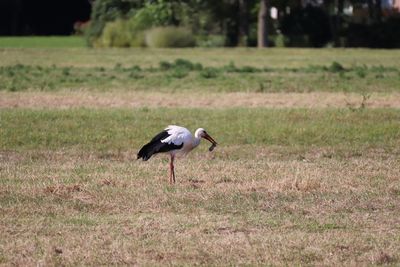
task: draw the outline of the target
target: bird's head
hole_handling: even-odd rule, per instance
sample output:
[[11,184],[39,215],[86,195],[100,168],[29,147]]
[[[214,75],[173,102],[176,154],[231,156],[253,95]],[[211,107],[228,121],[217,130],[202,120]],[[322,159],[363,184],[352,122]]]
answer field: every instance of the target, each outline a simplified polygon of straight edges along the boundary
[[207,140],[213,144],[215,147],[217,144],[217,142],[202,128],[200,128],[196,130],[195,135],[196,138],[203,138]]

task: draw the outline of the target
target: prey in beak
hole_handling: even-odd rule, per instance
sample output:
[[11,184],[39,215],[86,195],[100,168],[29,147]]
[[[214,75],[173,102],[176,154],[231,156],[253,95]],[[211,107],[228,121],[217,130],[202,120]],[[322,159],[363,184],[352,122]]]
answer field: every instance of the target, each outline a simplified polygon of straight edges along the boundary
[[212,143],[213,144],[209,147],[209,151],[211,151],[217,146],[217,142],[206,132],[204,132],[204,135],[202,137]]

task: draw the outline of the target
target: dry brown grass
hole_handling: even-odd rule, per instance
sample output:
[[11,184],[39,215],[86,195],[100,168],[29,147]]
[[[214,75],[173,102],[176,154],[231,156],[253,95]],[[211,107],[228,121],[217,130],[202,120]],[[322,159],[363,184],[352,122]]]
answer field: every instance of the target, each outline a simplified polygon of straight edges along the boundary
[[[363,101],[363,96],[358,94],[350,93],[327,93],[323,92],[303,93],[210,93],[205,94],[199,93],[159,93],[153,92],[149,93],[145,92],[106,92],[102,93],[90,92],[61,92],[57,93],[45,92],[26,92],[18,93],[0,92],[0,108],[13,108],[17,107],[30,108],[62,108],[85,107],[111,108],[120,107],[128,108],[147,107],[177,107],[216,108],[239,107],[295,108],[318,108],[337,107],[342,108],[346,107],[351,108],[359,108]],[[396,93],[385,94],[375,93],[370,96],[365,103],[365,107],[372,108],[400,108],[400,94]]]
[[[0,149],[0,266],[143,265],[196,265],[215,266],[238,265],[313,265],[335,266],[400,265],[400,150],[390,144],[397,144],[394,111],[365,111],[363,115],[344,118],[345,125],[377,122],[380,115],[391,120],[388,124],[377,123],[382,130],[366,127],[371,138],[357,140],[353,135],[356,128],[345,128],[357,146],[352,147],[352,142],[341,142],[342,135],[329,147],[308,146],[284,147],[245,145],[252,142],[242,141],[240,145],[220,146],[210,154],[203,145],[187,157],[176,161],[177,185],[168,185],[168,160],[164,157],[156,157],[147,162],[136,161],[134,150],[122,150],[133,142],[111,142],[109,146],[95,146],[88,136],[99,134],[102,142],[128,132],[124,125],[131,122],[125,111],[117,112],[113,108],[169,107],[208,108],[254,107],[322,109],[339,108],[358,109],[363,103],[363,94],[314,92],[306,93],[202,93],[194,88],[176,87],[176,83],[167,86],[169,94],[144,82],[143,92],[115,87],[114,91],[102,92],[87,88],[61,89],[57,92],[44,91],[0,92],[0,112],[8,113],[0,127],[6,125],[5,141]],[[134,49],[109,50],[77,49],[4,49],[0,62],[3,67],[21,64],[42,66],[111,68],[136,64],[144,68],[157,66],[161,62],[182,58],[208,66],[221,67],[231,62],[238,66],[285,68],[305,68],[315,65],[330,65],[334,60],[347,67],[355,65],[399,67],[398,51],[283,49],[251,50],[209,49],[150,50]],[[105,124],[122,130],[109,132],[101,127],[82,134],[81,130],[97,126],[104,115],[88,116],[87,127],[70,128],[71,120],[58,122],[49,113],[76,107],[102,108],[116,116],[116,123]],[[356,81],[375,81],[366,92],[389,92],[372,94],[364,103],[366,108],[400,108],[400,95],[393,86],[397,81],[389,79],[382,73],[367,80],[354,75]],[[329,89],[352,90],[353,82],[344,75],[339,80],[318,80],[312,89],[325,91]],[[138,115],[143,120],[158,118],[157,124],[174,118],[180,111],[175,111],[164,117],[163,110],[154,109],[154,116]],[[297,89],[304,83],[298,83],[293,72],[284,77],[290,82],[283,90]],[[298,145],[313,138],[312,134],[289,144]],[[320,129],[331,120],[311,121]],[[331,137],[343,132],[340,127],[333,128]],[[305,117],[294,112],[289,122]],[[210,92],[218,90],[211,81],[206,89]],[[17,82],[7,90],[22,90]],[[281,131],[293,130],[286,121]],[[261,130],[254,125],[250,130],[255,134]],[[35,122],[45,122],[38,126],[28,120],[35,117]],[[264,118],[262,112],[256,114],[260,123]],[[300,127],[311,127],[315,125],[299,123]],[[49,108],[44,112],[30,109]],[[370,139],[372,144],[358,144]],[[39,134],[27,135],[31,129]],[[388,135],[389,142],[379,140]],[[65,135],[82,137],[69,139]],[[149,110],[132,109],[144,113]],[[221,123],[226,117],[218,116]],[[73,114],[88,113],[83,110]]]
[[314,149],[301,154],[286,155],[290,148],[240,146],[236,147],[221,147],[212,153],[206,153],[203,148],[176,162],[177,184],[171,187],[167,179],[168,163],[165,157],[156,157],[148,162],[134,161],[134,151],[111,153],[107,156],[76,151],[35,151],[24,153],[2,151],[0,161],[0,263],[7,265],[123,265],[196,265],[266,264],[277,265],[342,265],[399,264],[400,188],[400,160],[397,156],[374,150],[366,151],[361,155],[337,155],[327,149]]

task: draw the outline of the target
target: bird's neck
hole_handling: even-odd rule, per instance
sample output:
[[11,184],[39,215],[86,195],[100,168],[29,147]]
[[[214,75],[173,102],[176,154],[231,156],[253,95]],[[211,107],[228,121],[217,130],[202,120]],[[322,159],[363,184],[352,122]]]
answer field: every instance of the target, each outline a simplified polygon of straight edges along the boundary
[[200,143],[201,139],[200,137],[194,137],[193,141],[192,145],[193,143],[193,148],[197,147]]

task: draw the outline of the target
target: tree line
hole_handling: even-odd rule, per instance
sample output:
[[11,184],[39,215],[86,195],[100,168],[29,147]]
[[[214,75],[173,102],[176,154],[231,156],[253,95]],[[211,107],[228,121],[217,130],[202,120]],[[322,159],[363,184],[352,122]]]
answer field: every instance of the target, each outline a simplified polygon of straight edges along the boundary
[[[163,37],[142,33],[149,28],[160,27],[175,27],[184,28],[194,35],[197,42],[201,46],[254,46],[263,47],[274,46],[321,47],[328,46],[339,47],[343,46],[354,47],[385,47],[389,48],[400,47],[400,36],[398,32],[400,25],[400,18],[398,10],[383,4],[382,0],[229,0],[94,0],[91,16],[91,22],[87,30],[88,39],[90,44],[96,44],[96,40],[103,38],[104,43],[119,46],[130,46],[129,41],[124,42],[123,38],[130,34],[125,31],[133,32],[135,36],[144,35],[151,39],[169,39],[168,34],[159,29],[158,34]],[[145,43],[146,40],[136,41],[136,45]],[[170,28],[171,36],[175,32]]]
[[376,47],[393,48],[400,47],[400,21],[399,10],[390,6],[391,0],[69,0],[61,1],[44,0],[40,1],[20,0],[0,0],[0,35],[66,35],[76,33],[84,33],[88,44],[93,46],[251,46],[268,47],[272,46],[315,47]]

